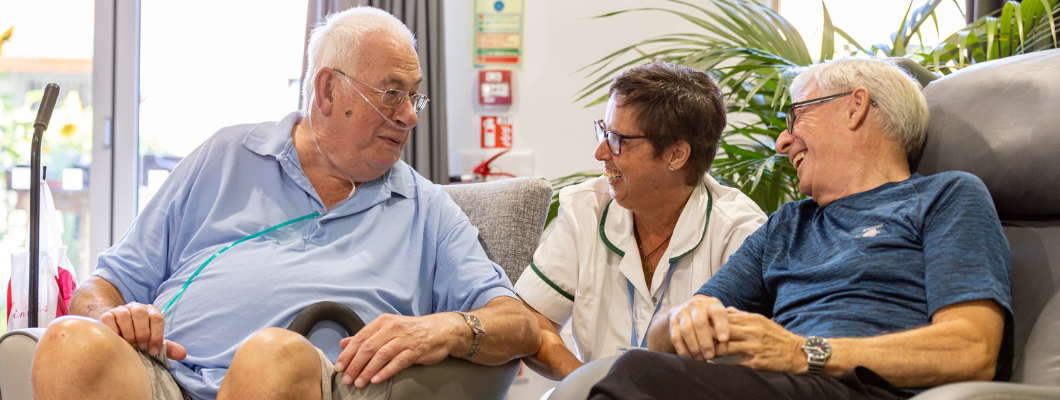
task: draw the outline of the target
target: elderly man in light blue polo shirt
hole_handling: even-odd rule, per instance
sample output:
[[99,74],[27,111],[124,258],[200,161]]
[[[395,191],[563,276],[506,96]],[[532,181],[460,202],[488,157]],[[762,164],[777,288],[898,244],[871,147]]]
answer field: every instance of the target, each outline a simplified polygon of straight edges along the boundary
[[[412,35],[403,24],[379,9],[357,8],[329,17],[311,36],[303,109],[275,122],[234,126],[222,129],[180,163],[122,240],[101,255],[96,273],[75,293],[70,311],[89,318],[70,318],[53,323],[41,341],[33,365],[34,396],[39,399],[64,398],[299,398],[328,399],[386,379],[411,364],[431,364],[451,355],[484,364],[498,364],[535,352],[540,342],[535,320],[518,301],[503,271],[487,258],[467,218],[441,189],[398,159],[427,97],[417,93],[422,79]],[[284,329],[304,307],[322,300],[346,304],[369,323],[360,333],[341,342],[342,353],[326,354],[298,335]]]

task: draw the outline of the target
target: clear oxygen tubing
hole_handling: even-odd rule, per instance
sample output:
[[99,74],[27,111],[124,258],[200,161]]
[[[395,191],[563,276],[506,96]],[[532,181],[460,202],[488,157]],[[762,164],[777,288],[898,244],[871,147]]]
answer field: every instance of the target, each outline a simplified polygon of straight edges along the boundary
[[266,235],[285,227],[321,216],[320,210],[273,226],[253,234],[249,235],[230,244],[217,252],[203,263],[185,282],[176,294],[162,310],[163,316],[185,292],[185,291],[192,282],[203,270],[212,261],[226,251],[235,246],[246,241]]

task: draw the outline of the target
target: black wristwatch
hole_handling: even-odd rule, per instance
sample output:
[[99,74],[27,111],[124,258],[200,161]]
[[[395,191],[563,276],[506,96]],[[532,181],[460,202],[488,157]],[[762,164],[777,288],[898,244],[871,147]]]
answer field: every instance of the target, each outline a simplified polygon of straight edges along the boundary
[[802,346],[803,351],[807,354],[809,367],[808,372],[812,374],[822,375],[824,367],[831,354],[831,348],[826,338],[810,336]]
[[485,334],[484,328],[480,320],[472,314],[458,311],[454,311],[459,314],[462,315],[465,321],[472,330],[474,334],[474,338],[469,352],[461,357],[464,359],[470,359],[476,354],[480,347]]

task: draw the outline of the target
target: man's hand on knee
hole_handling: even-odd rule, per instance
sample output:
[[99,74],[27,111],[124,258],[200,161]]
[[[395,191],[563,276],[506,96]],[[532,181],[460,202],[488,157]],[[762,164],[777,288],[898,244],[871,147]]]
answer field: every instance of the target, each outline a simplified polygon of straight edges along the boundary
[[120,336],[133,347],[147,351],[153,355],[158,354],[166,342],[166,358],[176,360],[183,360],[186,356],[186,350],[180,345],[171,341],[165,341],[163,337],[165,322],[161,312],[152,305],[147,305],[133,302],[128,304],[115,307],[103,313],[100,317],[101,322]]
[[433,364],[441,361],[458,347],[457,341],[461,336],[456,329],[467,329],[466,323],[454,324],[451,317],[460,318],[454,313],[442,313],[419,317],[413,317],[385,314],[370,323],[354,336],[343,339],[339,344],[343,349],[335,365],[336,371],[343,373],[342,382],[347,385],[352,384],[359,388],[365,387],[369,382],[377,384],[388,379],[401,370],[413,364]]

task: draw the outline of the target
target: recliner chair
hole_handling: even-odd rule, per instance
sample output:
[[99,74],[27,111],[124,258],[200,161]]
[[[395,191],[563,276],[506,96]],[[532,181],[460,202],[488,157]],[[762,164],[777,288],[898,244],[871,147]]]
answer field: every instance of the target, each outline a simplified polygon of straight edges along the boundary
[[[936,80],[924,74],[926,70],[910,60],[897,61],[923,83],[932,82],[923,90],[930,109],[928,135],[922,153],[912,164],[913,170],[925,176],[945,171],[960,170],[974,174],[984,181],[990,192],[1010,245],[1012,258],[1013,334],[1012,359],[1013,371],[1009,382],[969,382],[944,385],[916,395],[915,400],[1060,399],[1060,50],[1050,50],[981,63]],[[550,400],[586,399],[592,385],[607,374],[616,356],[590,362],[562,381],[551,395]]]
[[[530,262],[541,235],[552,194],[551,186],[545,180],[538,178],[516,178],[493,182],[445,186],[445,190],[469,217],[472,225],[479,229],[479,239],[490,259],[499,264],[509,277],[517,277]],[[489,367],[450,357],[435,365],[414,365],[400,372],[387,382],[384,390],[370,387],[358,391],[366,399],[502,399],[519,370],[519,360],[514,360],[501,366]],[[0,400],[19,400],[31,398],[29,375],[34,347],[46,328],[32,328],[10,332],[0,337]],[[330,347],[338,348],[338,340],[347,335],[346,331],[359,329],[359,319],[337,318],[337,322],[328,320],[325,315],[334,315],[335,305],[319,304],[307,308],[292,324],[291,329],[307,336],[316,346],[326,350]],[[323,314],[326,320],[317,322]]]

